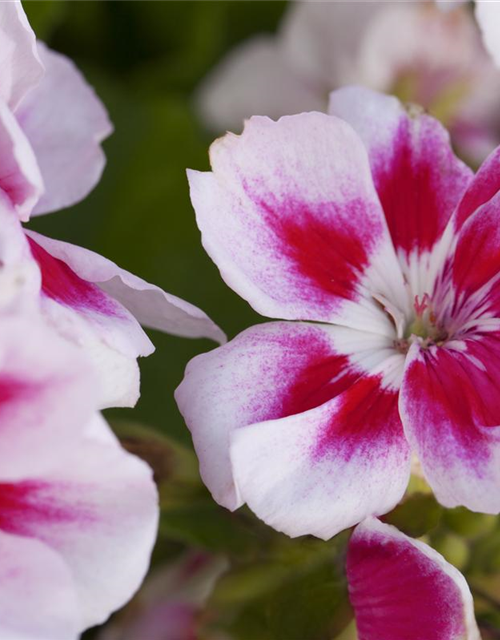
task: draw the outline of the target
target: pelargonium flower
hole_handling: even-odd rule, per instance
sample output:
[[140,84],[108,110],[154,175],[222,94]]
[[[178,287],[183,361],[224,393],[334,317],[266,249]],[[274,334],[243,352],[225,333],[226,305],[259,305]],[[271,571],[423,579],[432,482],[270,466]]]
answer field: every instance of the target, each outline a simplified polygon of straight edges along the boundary
[[2,559],[0,574],[0,637],[11,640],[75,640],[84,629],[100,623],[130,598],[139,586],[147,569],[156,533],[158,516],[157,492],[147,465],[124,451],[98,413],[98,391],[95,376],[82,352],[57,336],[36,313],[23,314],[8,312],[1,315],[0,374],[1,471],[0,478],[0,548]]
[[[445,123],[459,152],[479,164],[500,141],[499,97],[500,93],[500,74],[484,48],[479,27],[466,7],[453,7],[452,11],[442,12],[431,2],[292,2],[275,36],[260,34],[233,50],[205,79],[198,93],[197,102],[202,119],[214,130],[240,130],[244,119],[253,115],[267,115],[273,118],[304,111],[327,110],[328,94],[335,88],[348,84],[360,84],[376,90],[398,95],[402,99],[420,104]],[[495,2],[481,4],[477,11],[498,12]]]
[[469,588],[462,574],[433,549],[422,542],[413,540],[400,532],[394,527],[371,518],[356,527],[348,545],[347,564],[347,575],[350,599],[354,609],[359,640],[422,640],[481,640],[474,616],[473,602]]
[[212,173],[189,172],[192,199],[204,246],[228,284],[263,315],[288,321],[256,325],[222,347],[193,359],[175,396],[192,434],[203,479],[217,501],[233,511],[245,502],[265,522],[291,536],[313,534],[325,539],[371,515],[385,514],[401,500],[409,480],[411,452],[415,453],[438,500],[447,507],[463,505],[476,512],[500,512],[500,443],[499,426],[500,344],[498,199],[500,150],[495,151],[476,175],[453,155],[445,129],[415,106],[405,109],[397,99],[360,88],[346,88],[331,94],[331,114],[309,113],[272,120],[262,116],[249,119],[241,136],[227,135],[211,146]]
[[[0,2],[0,190],[7,195],[21,220],[71,205],[84,197],[95,185],[101,175],[105,158],[99,143],[112,131],[105,109],[71,61],[36,41],[20,2]],[[225,335],[201,310],[120,268],[110,261],[90,251],[27,231],[31,252],[42,273],[41,306],[46,318],[64,337],[84,348],[101,375],[101,406],[132,406],[139,396],[139,373],[136,358],[150,354],[155,348],[138,323],[181,336],[206,337],[222,342]]]

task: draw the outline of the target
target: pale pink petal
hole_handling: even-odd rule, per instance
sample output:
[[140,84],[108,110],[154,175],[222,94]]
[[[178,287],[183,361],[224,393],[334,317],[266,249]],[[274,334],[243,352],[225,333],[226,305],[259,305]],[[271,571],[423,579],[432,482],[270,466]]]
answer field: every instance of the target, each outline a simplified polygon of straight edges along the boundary
[[[293,536],[309,533],[325,538],[373,513],[382,513],[393,507],[404,492],[409,475],[408,451],[397,412],[397,382],[403,360],[401,354],[393,355],[392,340],[343,328],[290,323],[270,323],[249,329],[225,346],[196,358],[188,366],[185,379],[176,392],[176,399],[193,437],[203,479],[217,501],[230,509],[235,509],[245,502],[268,524]],[[393,478],[387,487],[387,473]]]
[[475,5],[475,15],[482,32],[484,42],[487,49],[497,66],[500,66],[500,7],[495,0],[476,0]]
[[[0,189],[7,195],[21,220],[25,221],[29,219],[30,213],[44,190],[42,179],[34,153],[26,137],[8,106],[0,100],[0,147],[2,151],[0,155]],[[0,2],[0,10],[6,4]]]
[[0,601],[0,637],[10,640],[77,640],[80,629],[80,613],[74,587],[74,580],[66,564],[59,554],[36,539],[16,536],[0,531],[0,553],[2,560],[0,567],[1,596]]
[[326,100],[321,87],[317,87],[296,75],[274,37],[259,36],[244,43],[230,53],[204,80],[196,96],[197,108],[204,122],[211,128],[217,131],[231,130],[236,131],[241,130],[244,120],[254,115],[267,115],[273,118],[285,115],[324,108]]
[[202,311],[121,269],[110,261],[86,249],[50,239],[30,231],[28,236],[33,254],[42,271],[42,309],[45,316],[61,335],[82,347],[97,369],[101,382],[101,407],[114,406],[134,406],[139,396],[139,371],[136,358],[150,354],[155,349],[139,323],[176,334],[192,337],[206,336],[223,341],[225,335]]
[[41,280],[39,269],[32,257],[26,237],[12,204],[5,194],[0,193],[0,310],[2,314],[25,312],[32,313],[38,302]]
[[462,574],[433,549],[419,541],[413,540],[400,532],[394,527],[369,518],[356,528],[349,542],[347,558],[347,575],[350,599],[354,609],[359,640],[461,640],[481,640],[474,616],[473,600],[468,586]]
[[[82,424],[91,417],[97,403],[97,392],[93,375],[81,353],[75,348],[67,344],[42,324],[42,318],[33,310],[29,317],[5,316],[0,321],[2,339],[0,347],[0,419],[2,439],[0,458],[3,479],[15,480],[30,472],[38,472],[51,465],[58,454],[53,443],[70,448],[82,430]],[[40,452],[42,445],[46,450],[43,456]]]
[[270,317],[337,322],[356,328],[388,333],[392,330],[386,316],[374,302],[372,294],[381,294],[390,299],[405,300],[402,278],[371,177],[365,149],[351,127],[337,118],[317,113],[283,117],[277,123],[265,117],[255,117],[247,121],[242,136],[227,135],[211,146],[212,173],[189,172],[191,196],[205,249],[216,263],[225,281],[260,313]]
[[[0,484],[0,530],[15,535],[39,540],[59,554],[64,560],[72,575],[77,596],[80,616],[79,630],[101,623],[116,609],[122,606],[134,593],[141,583],[148,568],[150,553],[155,540],[158,518],[157,494],[150,469],[141,461],[122,450],[116,441],[104,435],[83,437],[70,451],[61,451],[57,460],[40,475],[33,473],[21,481]],[[37,447],[38,456],[45,456],[51,448],[58,448],[57,442],[47,438],[45,443]],[[94,431],[109,429],[99,416],[95,416]]]
[[452,152],[448,134],[438,121],[414,107],[407,110],[397,99],[361,87],[349,87],[333,92],[330,97],[330,112],[348,121],[356,130],[363,140],[368,151],[375,185],[383,207],[394,244],[399,251],[409,257],[414,251],[419,255],[431,250],[441,236],[452,214],[472,178],[472,172]]
[[105,157],[100,144],[113,130],[105,108],[72,62],[64,56],[49,49],[39,41],[38,52],[46,70],[45,75],[37,87],[26,96],[17,109],[15,114],[35,153],[43,178],[45,192],[32,213],[38,215],[67,207],[83,199],[95,186],[99,180],[105,164]]
[[476,330],[473,336],[453,339],[444,347],[431,347],[425,350],[414,344],[408,354],[400,406],[403,423],[409,441],[421,462],[424,474],[439,501],[446,507],[465,506],[471,510],[489,513],[500,513],[500,408],[497,400],[500,381],[500,333],[489,331],[486,325],[483,331]]
[[44,69],[38,56],[35,35],[29,24],[21,4],[19,0],[0,2],[0,100],[8,104],[11,109],[15,109],[24,96],[38,83],[43,75]]

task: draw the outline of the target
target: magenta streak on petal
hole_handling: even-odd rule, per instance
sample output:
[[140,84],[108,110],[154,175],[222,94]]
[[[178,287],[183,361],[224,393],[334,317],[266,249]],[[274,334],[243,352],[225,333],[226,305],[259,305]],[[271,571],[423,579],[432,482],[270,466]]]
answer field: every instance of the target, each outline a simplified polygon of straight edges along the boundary
[[372,534],[367,538],[354,535],[349,545],[347,559],[347,571],[350,599],[355,611],[359,640],[456,640],[465,636],[463,605],[459,590],[452,578],[439,567],[436,562],[426,556],[408,541],[390,538],[384,534]]
[[340,205],[329,202],[311,204],[288,198],[281,202],[269,195],[266,200],[256,199],[257,205],[265,215],[267,223],[274,232],[279,242],[279,250],[288,257],[296,274],[306,278],[313,286],[304,291],[304,295],[313,296],[320,302],[328,302],[333,297],[356,299],[356,285],[369,263],[369,254],[380,232],[380,228],[373,222],[365,202],[354,200]]
[[401,443],[403,430],[398,411],[398,391],[381,388],[381,376],[363,376],[351,385],[346,390],[339,398],[339,405],[333,416],[331,423],[324,426],[314,450],[314,457],[320,459],[329,453],[332,448],[338,449],[340,444],[345,459],[349,460],[353,454],[365,450],[368,462],[371,454],[371,443],[377,442],[380,452],[380,442],[385,441],[388,449]]
[[42,538],[43,534],[42,530],[49,526],[60,526],[66,524],[84,525],[94,521],[94,517],[87,507],[77,502],[65,503],[59,496],[65,492],[65,485],[40,481],[24,481],[15,483],[0,483],[0,530],[17,535]]
[[[426,445],[426,457],[438,456],[441,465],[451,464],[457,458],[478,478],[482,477],[491,454],[488,433],[477,427],[492,427],[500,424],[500,404],[498,400],[500,392],[500,340],[489,335],[483,345],[481,336],[464,341],[468,350],[463,352],[442,348],[423,351],[420,359],[413,362],[407,373],[406,383],[409,396],[409,410],[414,416],[417,438]],[[483,371],[477,364],[488,363]]]
[[[415,151],[415,146],[419,140],[412,139],[412,119],[403,118],[401,122],[394,140],[394,155],[388,165],[382,157],[378,163],[375,156],[375,164],[380,165],[374,172],[376,186],[386,217],[391,236],[396,249],[401,248],[408,254],[415,248],[421,252],[430,249],[441,235],[453,211],[453,207],[446,207],[447,201],[442,192],[442,187],[435,175],[439,171],[435,154],[422,149]],[[432,135],[430,128],[426,135],[425,143],[426,147],[443,144],[428,138]]]
[[59,303],[82,311],[89,310],[103,315],[120,317],[121,313],[114,301],[110,298],[95,285],[82,279],[64,262],[51,255],[31,238],[27,237],[32,253],[40,268],[42,276],[42,290],[45,295]]

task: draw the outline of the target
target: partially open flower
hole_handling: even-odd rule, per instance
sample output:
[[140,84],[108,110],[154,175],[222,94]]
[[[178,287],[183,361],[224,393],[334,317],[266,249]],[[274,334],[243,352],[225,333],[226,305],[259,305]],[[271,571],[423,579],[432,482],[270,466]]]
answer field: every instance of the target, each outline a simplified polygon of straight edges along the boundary
[[499,149],[488,159],[476,176],[452,154],[447,134],[438,122],[415,107],[408,111],[395,99],[363,89],[347,88],[331,94],[331,111],[339,116],[310,113],[279,119],[251,118],[241,136],[228,135],[211,146],[212,173],[190,172],[191,194],[204,244],[227,283],[263,315],[295,321],[264,324],[247,330],[225,346],[193,359],[177,392],[178,403],[192,434],[205,482],[218,502],[233,510],[245,503],[268,524],[293,536],[312,534],[325,539],[371,515],[385,514],[399,502],[408,484],[411,450],[419,457],[425,477],[442,505],[492,513],[500,513],[500,402],[500,320]]

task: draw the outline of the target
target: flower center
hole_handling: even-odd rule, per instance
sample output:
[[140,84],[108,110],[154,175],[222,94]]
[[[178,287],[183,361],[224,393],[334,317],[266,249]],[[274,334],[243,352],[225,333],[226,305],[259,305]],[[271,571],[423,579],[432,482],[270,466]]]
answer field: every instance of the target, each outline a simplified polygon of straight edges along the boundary
[[438,323],[429,294],[425,293],[421,297],[416,294],[413,305],[414,313],[413,321],[406,326],[403,337],[395,341],[395,345],[398,350],[404,353],[406,353],[413,342],[418,342],[424,349],[434,345],[439,346],[443,345],[448,338],[448,333],[445,328]]

